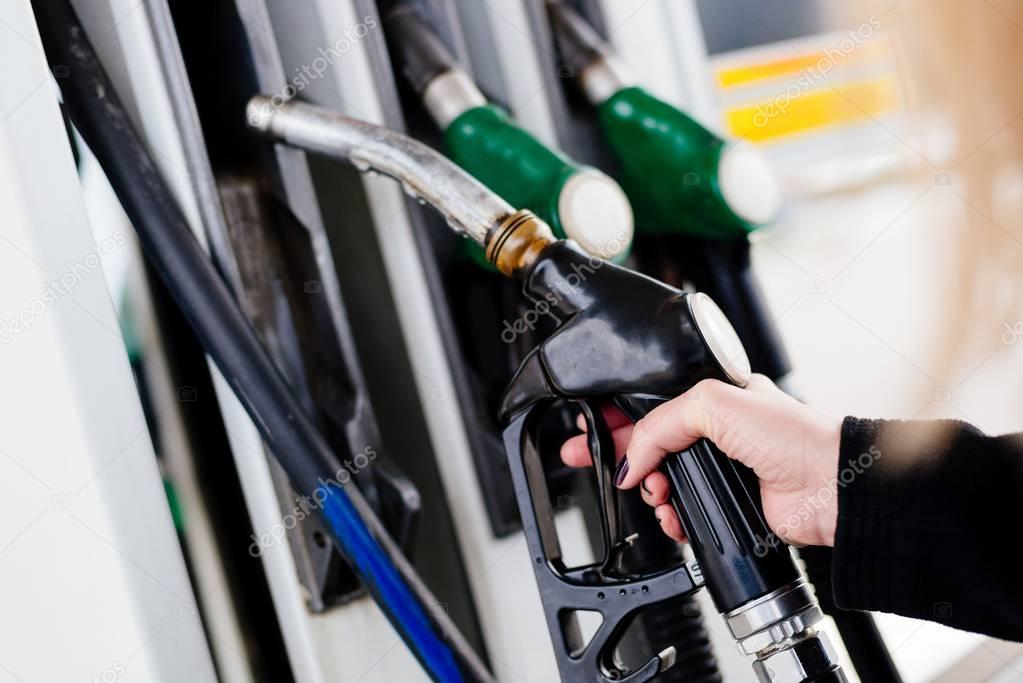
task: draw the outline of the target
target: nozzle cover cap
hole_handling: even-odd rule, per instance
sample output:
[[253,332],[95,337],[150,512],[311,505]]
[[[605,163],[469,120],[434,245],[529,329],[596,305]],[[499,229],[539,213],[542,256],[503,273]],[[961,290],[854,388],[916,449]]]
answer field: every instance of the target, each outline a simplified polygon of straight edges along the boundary
[[608,260],[627,253],[634,236],[634,218],[632,208],[623,190],[612,178],[595,169],[583,168],[569,177],[563,185],[557,201],[558,220],[567,237],[573,240],[587,252]]
[[722,198],[732,212],[741,219],[755,225],[767,224],[777,218],[782,206],[782,194],[776,175],[765,157],[749,143],[731,143],[723,149],[718,164],[718,185]]

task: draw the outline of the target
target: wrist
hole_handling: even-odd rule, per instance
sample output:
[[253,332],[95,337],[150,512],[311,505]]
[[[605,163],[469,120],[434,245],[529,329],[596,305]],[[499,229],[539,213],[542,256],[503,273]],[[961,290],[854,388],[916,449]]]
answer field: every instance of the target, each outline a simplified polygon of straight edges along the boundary
[[817,450],[818,456],[815,460],[819,466],[818,480],[820,484],[817,495],[821,504],[815,516],[816,526],[813,544],[830,547],[834,546],[838,517],[841,473],[839,469],[841,445],[842,419],[829,419],[822,426],[819,443]]

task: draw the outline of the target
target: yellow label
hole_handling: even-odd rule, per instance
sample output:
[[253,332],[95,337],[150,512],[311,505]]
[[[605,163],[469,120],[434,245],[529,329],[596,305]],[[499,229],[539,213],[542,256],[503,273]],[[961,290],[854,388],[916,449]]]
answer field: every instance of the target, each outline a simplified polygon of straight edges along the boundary
[[889,52],[880,45],[862,45],[851,51],[845,52],[835,48],[815,50],[804,55],[774,59],[757,63],[745,63],[732,66],[723,66],[717,69],[716,74],[718,86],[723,89],[748,85],[761,81],[792,76],[809,72],[830,72],[836,67],[862,63],[887,57]]
[[850,123],[872,118],[895,110],[900,102],[895,77],[885,77],[868,81],[850,82],[792,93],[787,92],[772,99],[729,109],[725,115],[727,127],[731,135],[754,142],[762,142],[830,126]]

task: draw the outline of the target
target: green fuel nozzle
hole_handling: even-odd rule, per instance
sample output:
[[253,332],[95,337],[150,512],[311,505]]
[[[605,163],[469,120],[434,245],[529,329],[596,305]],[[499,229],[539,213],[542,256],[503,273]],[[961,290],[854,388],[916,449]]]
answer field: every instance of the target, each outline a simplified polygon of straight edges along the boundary
[[549,2],[548,7],[562,58],[568,65],[588,100],[596,107],[600,128],[622,165],[621,181],[631,202],[641,230],[654,233],[679,233],[719,239],[740,237],[775,219],[781,207],[781,194],[775,176],[764,158],[749,144],[724,140],[684,113],[635,84],[633,76],[589,23],[563,2]]
[[[556,236],[574,240],[587,252],[609,260],[620,261],[627,256],[634,232],[633,214],[627,196],[616,182],[601,171],[578,163],[558,151],[552,150],[514,122],[506,111],[490,103],[419,12],[406,4],[400,4],[387,15],[385,24],[404,75],[442,131],[448,155],[452,160],[512,205],[530,210],[550,225]],[[471,249],[476,260],[484,263],[480,249]]]

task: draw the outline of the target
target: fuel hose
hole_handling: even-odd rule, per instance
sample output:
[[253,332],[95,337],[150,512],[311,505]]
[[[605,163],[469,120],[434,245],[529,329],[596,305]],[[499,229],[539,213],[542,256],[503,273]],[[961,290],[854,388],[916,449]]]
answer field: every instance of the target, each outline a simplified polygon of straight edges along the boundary
[[297,492],[316,500],[336,545],[425,670],[436,682],[493,681],[489,672],[415,572],[356,487],[329,483],[337,469],[330,447],[305,414],[194,235],[116,93],[68,0],[37,0],[32,3],[49,63],[69,69],[69,76],[59,81],[71,119],[101,164],[117,196],[136,229],[145,254],[189,322],[203,346],[234,391]]

